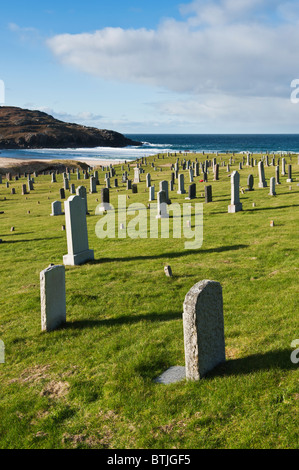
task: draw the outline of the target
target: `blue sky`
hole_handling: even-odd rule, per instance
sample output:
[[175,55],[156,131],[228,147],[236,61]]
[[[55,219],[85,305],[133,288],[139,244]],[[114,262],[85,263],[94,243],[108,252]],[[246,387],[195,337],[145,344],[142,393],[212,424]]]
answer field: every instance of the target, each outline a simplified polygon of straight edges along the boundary
[[5,104],[46,111],[62,120],[130,133],[299,133],[299,105],[291,102],[291,82],[299,77],[299,2],[274,0],[199,0],[178,2],[169,0],[95,1],[12,1],[1,4],[0,29],[0,78],[5,84]]

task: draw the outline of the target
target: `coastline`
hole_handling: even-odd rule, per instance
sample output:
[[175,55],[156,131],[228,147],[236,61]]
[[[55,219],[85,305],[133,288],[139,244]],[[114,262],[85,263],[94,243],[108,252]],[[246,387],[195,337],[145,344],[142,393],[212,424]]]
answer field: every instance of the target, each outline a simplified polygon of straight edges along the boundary
[[[26,164],[26,165],[38,163],[49,163],[53,162],[58,163],[58,160],[54,158],[32,159],[24,158],[13,158],[3,157],[2,158],[0,154],[0,169],[9,168],[14,166],[18,166]],[[90,158],[86,159],[78,159],[70,158],[68,159],[63,159],[59,160],[59,163],[63,164],[69,162],[76,162],[85,164],[91,167],[108,166],[111,164],[124,164],[124,160],[112,159],[106,160],[94,159]],[[128,160],[127,163],[128,164],[134,163],[137,160]]]

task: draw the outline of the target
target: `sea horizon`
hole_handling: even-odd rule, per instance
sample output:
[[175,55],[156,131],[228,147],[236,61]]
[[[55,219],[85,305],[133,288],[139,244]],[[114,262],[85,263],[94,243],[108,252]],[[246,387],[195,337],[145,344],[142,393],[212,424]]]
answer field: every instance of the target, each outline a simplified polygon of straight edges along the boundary
[[69,160],[69,159],[81,161],[88,160],[99,161],[134,161],[139,158],[151,156],[160,153],[183,153],[187,152],[194,153],[244,153],[299,153],[299,134],[176,134],[165,134],[139,133],[137,134],[123,134],[128,138],[142,142],[142,146],[130,146],[121,148],[109,147],[81,148],[55,149],[0,149],[0,158],[12,158],[26,160]]

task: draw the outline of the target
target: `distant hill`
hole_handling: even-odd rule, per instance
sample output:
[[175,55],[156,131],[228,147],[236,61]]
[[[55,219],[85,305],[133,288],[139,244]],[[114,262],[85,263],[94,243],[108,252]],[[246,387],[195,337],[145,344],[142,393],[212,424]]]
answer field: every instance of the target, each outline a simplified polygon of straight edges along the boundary
[[43,112],[28,110],[16,107],[10,107],[4,106],[0,108],[0,149],[30,149],[53,148],[89,148],[101,146],[102,147],[123,147],[131,145],[142,145],[141,142],[132,141],[121,134],[110,130],[102,130],[71,123],[66,123],[55,118]]

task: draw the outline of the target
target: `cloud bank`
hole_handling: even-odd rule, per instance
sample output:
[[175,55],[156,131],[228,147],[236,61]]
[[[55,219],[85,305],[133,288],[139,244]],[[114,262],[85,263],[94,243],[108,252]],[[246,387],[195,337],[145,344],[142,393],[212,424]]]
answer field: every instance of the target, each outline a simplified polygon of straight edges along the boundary
[[[193,98],[197,104],[192,112],[199,116],[226,116],[222,106],[236,106],[235,100],[239,97],[242,104],[257,102],[257,110],[266,105],[268,100],[275,99],[278,104],[277,111],[282,109],[280,100],[290,100],[290,82],[298,76],[299,50],[299,10],[297,1],[284,2],[277,0],[227,0],[218,1],[197,0],[180,6],[181,20],[165,19],[156,30],[137,29],[107,28],[90,33],[74,34],[61,34],[48,39],[47,44],[51,51],[61,63],[89,74],[109,80],[115,80],[146,85],[185,95],[188,100],[188,109]],[[211,96],[219,98],[218,105],[211,106]],[[173,106],[178,114],[180,106],[174,103]],[[160,108],[167,113],[167,103]],[[275,111],[275,103],[270,108]]]

